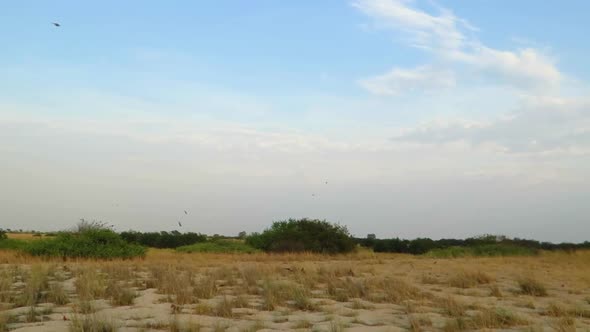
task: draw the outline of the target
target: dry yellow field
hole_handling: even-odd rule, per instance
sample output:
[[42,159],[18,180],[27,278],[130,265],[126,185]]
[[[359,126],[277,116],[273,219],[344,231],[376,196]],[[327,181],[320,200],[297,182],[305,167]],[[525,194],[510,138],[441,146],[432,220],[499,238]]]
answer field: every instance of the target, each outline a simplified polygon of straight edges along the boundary
[[362,253],[340,256],[301,254],[269,255],[183,254],[165,250],[151,250],[146,258],[126,261],[42,261],[8,251],[0,251],[0,300],[2,307],[0,330],[33,331],[272,331],[290,330],[311,331],[459,331],[463,330],[590,331],[590,252],[564,253],[546,253],[535,257],[437,259],[402,255]]
[[31,240],[43,238],[40,236],[34,236],[34,233],[6,233],[7,237],[11,239],[27,240]]

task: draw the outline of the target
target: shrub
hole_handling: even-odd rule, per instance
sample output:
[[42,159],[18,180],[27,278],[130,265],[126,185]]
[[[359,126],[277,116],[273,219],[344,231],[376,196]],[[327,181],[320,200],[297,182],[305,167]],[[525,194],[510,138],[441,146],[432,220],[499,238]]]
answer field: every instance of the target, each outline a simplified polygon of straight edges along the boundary
[[27,242],[23,240],[7,238],[3,238],[5,239],[0,239],[0,249],[23,250],[27,245]]
[[487,245],[482,245],[471,247],[450,247],[442,249],[436,249],[430,250],[427,254],[427,256],[439,258],[453,258],[470,256],[477,257],[488,256],[492,257],[497,256],[532,256],[538,254],[538,250],[533,248],[502,244],[489,244]]
[[141,246],[127,243],[116,233],[109,229],[94,229],[90,228],[79,233],[73,233],[63,232],[52,238],[29,242],[24,248],[24,251],[35,256],[73,258],[101,258],[105,259],[118,258],[131,258],[145,255],[146,249]]
[[345,226],[334,224],[324,221],[319,220],[303,219],[298,220],[290,219],[287,221],[274,222],[270,228],[261,233],[255,233],[246,238],[246,243],[255,248],[270,252],[297,252],[306,251],[332,254],[350,252],[354,250],[356,245]]
[[167,232],[164,231],[160,232],[149,232],[145,233],[133,231],[121,232],[121,237],[128,242],[150,247],[161,248],[175,248],[183,246],[190,245],[200,242],[205,242],[207,238],[206,235],[191,232],[185,233],[181,233],[177,231]]
[[197,243],[192,245],[184,246],[176,248],[177,251],[191,253],[197,252],[218,253],[254,253],[258,251],[258,250],[247,244],[241,241],[235,240],[223,240],[219,239],[201,243]]

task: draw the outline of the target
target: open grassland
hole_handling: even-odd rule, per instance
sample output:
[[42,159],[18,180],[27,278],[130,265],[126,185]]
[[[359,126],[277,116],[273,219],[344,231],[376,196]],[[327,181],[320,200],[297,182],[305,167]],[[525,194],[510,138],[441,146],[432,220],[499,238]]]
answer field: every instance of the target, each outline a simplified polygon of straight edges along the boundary
[[281,330],[320,331],[460,331],[465,330],[590,331],[590,251],[580,251],[576,253],[544,252],[537,256],[501,257],[468,257],[449,259],[390,254],[375,254],[368,251],[336,256],[309,254],[237,254],[189,253],[150,249],[145,258],[126,260],[44,260],[13,251],[0,251],[0,330],[39,331],[262,331]]

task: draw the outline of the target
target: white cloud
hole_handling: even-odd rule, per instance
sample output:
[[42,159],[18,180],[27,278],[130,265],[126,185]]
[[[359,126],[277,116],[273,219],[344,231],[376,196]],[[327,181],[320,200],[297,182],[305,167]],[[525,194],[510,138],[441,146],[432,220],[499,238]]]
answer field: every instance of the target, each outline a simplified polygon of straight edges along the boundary
[[540,96],[536,97],[527,96],[518,111],[507,113],[496,117],[488,121],[452,121],[445,123],[430,123],[408,130],[392,140],[400,142],[412,142],[426,144],[443,144],[451,142],[466,142],[472,145],[479,146],[486,144],[495,146],[501,151],[513,153],[531,153],[538,154],[557,153],[586,154],[590,153],[590,101],[582,99]]
[[412,1],[402,0],[398,1],[380,0],[360,0],[353,3],[353,6],[364,12],[366,14],[376,19],[379,26],[402,30],[409,34],[411,42],[414,46],[427,49],[456,49],[461,47],[465,38],[462,32],[457,28],[457,24],[461,23],[449,10],[443,10],[439,16],[431,15],[423,11],[418,10],[408,5]]
[[455,86],[455,77],[452,71],[444,69],[439,69],[428,66],[422,66],[410,69],[395,68],[385,74],[359,81],[363,87],[372,93],[378,95],[397,95],[404,91],[418,91],[433,90],[443,88],[449,88]]
[[551,59],[534,49],[530,48],[513,51],[506,51],[498,50],[483,46],[474,47],[468,51],[456,51],[449,54],[449,58],[475,67],[483,71],[504,81],[519,87],[551,86],[555,86],[562,80],[562,75],[556,67]]
[[[414,1],[408,0],[357,0],[352,5],[357,8],[375,20],[378,27],[392,29],[397,32],[401,32],[409,38],[410,45],[430,52],[436,56],[439,61],[446,62],[448,66],[467,66],[478,70],[485,75],[504,84],[512,85],[519,88],[542,87],[554,87],[561,81],[562,75],[555,65],[554,60],[547,56],[537,49],[529,48],[510,51],[495,49],[487,46],[472,36],[475,29],[463,19],[455,16],[450,10],[441,7],[439,15],[433,15],[415,7]],[[385,87],[377,88],[371,85],[369,91],[373,93],[387,88]]]

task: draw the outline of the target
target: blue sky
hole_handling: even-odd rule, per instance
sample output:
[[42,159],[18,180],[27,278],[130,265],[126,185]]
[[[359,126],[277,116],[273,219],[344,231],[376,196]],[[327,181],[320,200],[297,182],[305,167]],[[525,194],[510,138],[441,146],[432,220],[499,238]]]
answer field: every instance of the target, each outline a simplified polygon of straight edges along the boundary
[[[177,218],[173,210],[192,209],[186,230],[229,234],[260,229],[274,220],[290,217],[316,217],[346,224],[356,235],[458,237],[489,233],[572,241],[587,239],[590,210],[581,202],[589,196],[590,127],[588,46],[586,42],[588,2],[357,0],[353,1],[197,1],[105,1],[94,3],[74,1],[22,1],[0,4],[0,44],[0,130],[0,171],[7,185],[0,193],[5,208],[0,213],[3,226],[30,228],[66,227],[81,217],[109,220],[121,229],[158,229]],[[329,177],[330,186],[319,186]]]

